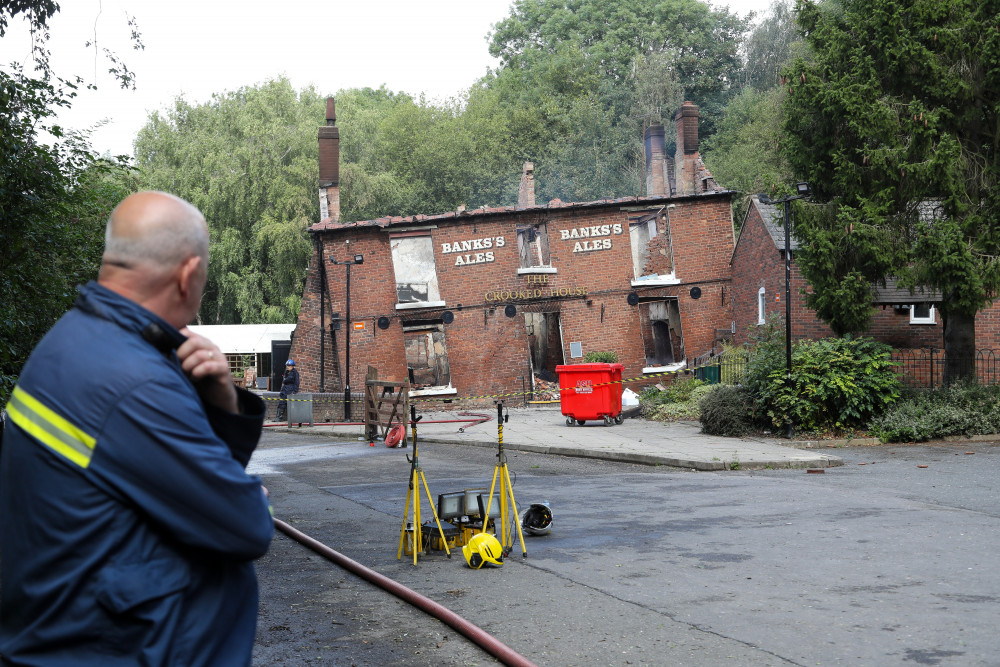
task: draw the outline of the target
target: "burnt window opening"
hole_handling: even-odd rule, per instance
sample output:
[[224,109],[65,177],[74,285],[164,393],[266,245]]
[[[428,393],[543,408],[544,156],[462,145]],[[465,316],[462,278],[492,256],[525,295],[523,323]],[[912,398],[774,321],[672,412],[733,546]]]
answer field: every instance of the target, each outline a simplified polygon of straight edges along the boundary
[[432,237],[428,234],[415,235],[411,234],[394,235],[390,238],[390,242],[395,278],[397,297],[397,303],[402,304],[440,302],[440,297],[433,248]]
[[547,226],[545,222],[516,228],[519,255],[521,268],[550,267],[550,259]]
[[447,349],[444,322],[439,320],[411,320],[402,322],[406,360],[409,376],[414,389],[450,386],[450,367]]
[[629,220],[629,228],[635,280],[641,280],[674,277],[674,268],[669,219],[667,215],[662,215],[659,220],[655,211]]
[[684,360],[684,348],[680,325],[679,309],[676,299],[664,299],[639,303],[640,320],[647,367],[655,367],[668,366]]

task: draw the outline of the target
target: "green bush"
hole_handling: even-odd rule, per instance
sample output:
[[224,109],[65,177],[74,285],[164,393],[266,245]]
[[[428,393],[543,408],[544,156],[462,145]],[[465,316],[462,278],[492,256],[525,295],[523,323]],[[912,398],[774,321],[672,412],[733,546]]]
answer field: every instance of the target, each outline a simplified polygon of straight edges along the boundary
[[711,387],[703,381],[692,377],[679,377],[662,391],[654,387],[646,388],[640,395],[640,404],[641,414],[647,418],[662,421],[671,421],[679,419],[698,419],[698,399]]
[[619,356],[617,352],[613,351],[593,351],[586,354],[583,359],[584,363],[619,363]]
[[780,426],[790,419],[800,431],[855,428],[863,426],[897,400],[901,389],[889,346],[869,339],[845,337],[798,342],[793,348],[791,379],[786,378],[784,365],[771,370],[759,396],[766,405],[766,414],[775,426]]
[[754,430],[753,401],[744,387],[726,385],[716,385],[699,400],[700,421],[703,433],[734,437],[744,436]]
[[1000,432],[1000,386],[980,387],[973,384],[965,384],[931,390],[913,390],[882,415],[876,416],[869,425],[870,432],[884,442],[917,442],[940,438],[951,435],[969,435],[990,434]]

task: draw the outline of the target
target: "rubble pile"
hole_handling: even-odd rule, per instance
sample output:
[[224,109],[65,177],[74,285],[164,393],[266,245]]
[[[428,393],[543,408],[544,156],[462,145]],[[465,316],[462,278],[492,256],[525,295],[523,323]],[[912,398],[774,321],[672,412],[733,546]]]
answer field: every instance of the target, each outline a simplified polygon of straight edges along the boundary
[[534,391],[533,389],[534,400],[547,400],[560,401],[559,383],[558,380],[552,381],[547,381],[536,374],[534,378]]

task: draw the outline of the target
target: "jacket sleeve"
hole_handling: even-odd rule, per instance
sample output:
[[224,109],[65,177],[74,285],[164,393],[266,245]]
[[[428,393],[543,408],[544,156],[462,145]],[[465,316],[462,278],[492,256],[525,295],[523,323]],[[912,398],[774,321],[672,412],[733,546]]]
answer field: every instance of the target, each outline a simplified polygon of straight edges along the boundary
[[208,415],[192,389],[153,380],[138,386],[122,399],[109,416],[96,443],[91,472],[100,476],[173,538],[186,545],[216,552],[225,557],[250,560],[265,554],[273,534],[273,519],[258,477],[246,475],[244,468],[256,446],[261,430],[262,418],[258,416],[232,415],[210,410]]

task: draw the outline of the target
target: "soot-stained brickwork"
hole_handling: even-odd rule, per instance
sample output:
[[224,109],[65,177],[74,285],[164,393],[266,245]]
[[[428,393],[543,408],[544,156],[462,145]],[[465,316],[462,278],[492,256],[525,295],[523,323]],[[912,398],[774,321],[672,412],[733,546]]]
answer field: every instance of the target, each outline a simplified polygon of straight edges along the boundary
[[[525,312],[558,313],[558,328],[548,332],[548,342],[562,363],[578,363],[583,358],[571,356],[571,343],[583,352],[614,351],[619,355],[628,377],[642,376],[648,365],[650,340],[641,331],[641,307],[627,303],[632,291],[644,301],[673,300],[680,320],[670,324],[682,339],[673,342],[690,357],[712,350],[717,329],[730,326],[732,315],[725,294],[733,245],[729,192],[720,191],[681,197],[628,198],[585,203],[552,202],[544,206],[485,209],[351,223],[323,222],[311,228],[315,246],[292,348],[307,389],[318,390],[321,377],[326,391],[342,388],[347,332],[350,326],[350,385],[356,392],[363,384],[368,365],[376,367],[381,378],[405,379],[411,366],[406,354],[407,332],[425,326],[445,332],[440,352],[446,354],[451,386],[457,396],[489,396],[531,388],[532,366]],[[430,236],[440,301],[431,306],[399,303],[391,241],[399,237]],[[548,238],[549,266],[535,269],[522,268],[517,230],[542,223]],[[657,224],[643,272],[658,278],[636,283],[629,223],[651,215]],[[332,333],[328,328],[332,312],[346,317],[346,268],[330,262],[348,260],[360,253],[365,262],[351,267],[351,320]],[[325,307],[326,335],[320,336],[320,293],[328,299]],[[320,251],[325,259],[325,288],[319,264]],[[389,320],[388,328],[378,328],[382,317]],[[699,298],[692,298],[692,286],[700,288]],[[444,322],[445,310],[453,314],[452,322]],[[507,317],[506,307],[514,306],[514,317]]]

